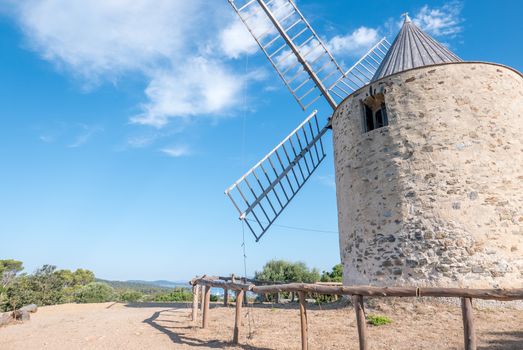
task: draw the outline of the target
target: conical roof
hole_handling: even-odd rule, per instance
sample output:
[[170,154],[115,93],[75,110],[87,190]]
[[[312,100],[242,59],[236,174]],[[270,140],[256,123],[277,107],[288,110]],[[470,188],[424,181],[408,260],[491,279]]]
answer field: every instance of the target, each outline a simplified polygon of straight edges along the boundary
[[462,60],[443,45],[418,28],[411,20],[408,15],[405,15],[405,20],[402,28],[375,74],[372,81],[403,71],[414,68],[443,63],[460,62]]

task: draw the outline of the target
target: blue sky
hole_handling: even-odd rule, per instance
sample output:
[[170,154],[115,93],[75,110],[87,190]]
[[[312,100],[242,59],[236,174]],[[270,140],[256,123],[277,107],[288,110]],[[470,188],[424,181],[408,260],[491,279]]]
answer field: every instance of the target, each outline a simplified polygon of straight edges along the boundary
[[[69,270],[81,267],[93,270],[99,277],[111,279],[187,279],[197,274],[243,274],[242,228],[234,209],[222,192],[306,117],[248,37],[225,0],[158,1],[153,9],[146,0],[83,1],[79,0],[0,0],[0,250],[0,257],[21,259],[29,272],[47,262]],[[339,62],[347,69],[363,51],[384,35],[393,40],[404,12],[408,11],[416,22],[465,60],[499,62],[523,71],[522,46],[517,44],[523,33],[520,17],[523,7],[521,1],[379,1],[369,2],[301,0],[297,4],[323,39],[329,44]],[[266,261],[273,258],[303,261],[322,270],[339,262],[333,162],[330,155],[277,222],[286,227],[274,226],[258,244],[246,231],[247,269],[249,276]],[[322,109],[319,118],[328,118],[328,110]],[[295,227],[323,231],[304,231]]]

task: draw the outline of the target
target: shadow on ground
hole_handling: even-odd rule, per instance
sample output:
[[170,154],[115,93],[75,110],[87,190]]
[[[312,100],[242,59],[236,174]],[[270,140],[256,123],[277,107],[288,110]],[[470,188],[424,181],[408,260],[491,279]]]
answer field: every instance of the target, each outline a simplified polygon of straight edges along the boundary
[[[164,316],[177,311],[174,309],[167,309],[155,312],[151,317],[143,321],[145,323],[149,325],[168,336],[173,343],[188,345],[192,347],[201,347],[221,349],[223,348],[236,346],[246,350],[272,350],[272,349],[256,347],[247,345],[235,345],[230,342],[226,342],[218,340],[201,340],[183,335],[180,331],[184,329],[190,329],[193,327],[184,325],[177,326],[176,324],[181,324],[184,322],[167,320],[159,320],[160,316]],[[161,324],[166,322],[171,323],[168,327]]]
[[137,308],[165,308],[188,309],[192,307],[192,303],[184,302],[136,302],[134,303],[127,303],[126,302],[125,307]]
[[523,349],[523,331],[514,331],[510,332],[490,332],[486,334],[490,336],[495,338],[486,342],[486,345],[478,347],[478,350],[519,350]]
[[[129,303],[125,304],[126,307],[137,308],[167,308],[188,309],[192,308],[192,302],[137,302],[135,303]],[[275,303],[266,302],[264,303],[250,303],[248,306],[244,305],[245,308],[268,309],[276,308],[281,309],[294,309],[299,310],[299,302]],[[346,307],[350,304],[345,301],[337,301],[339,302],[323,303],[324,304],[310,303],[307,304],[307,310],[332,310]],[[214,302],[209,305],[211,309],[224,307],[231,308],[235,308],[235,303],[231,302],[227,307],[221,302]]]

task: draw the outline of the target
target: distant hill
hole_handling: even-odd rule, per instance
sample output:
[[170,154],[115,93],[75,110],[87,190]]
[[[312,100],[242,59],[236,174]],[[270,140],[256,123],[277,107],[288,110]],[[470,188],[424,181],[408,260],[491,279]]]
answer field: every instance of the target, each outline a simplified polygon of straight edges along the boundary
[[126,282],[135,283],[148,285],[152,285],[154,286],[170,288],[181,287],[189,287],[188,281],[176,281],[160,280],[152,281],[134,280],[131,280]]
[[189,288],[188,282],[176,282],[163,280],[153,281],[134,280],[124,281],[113,281],[109,280],[97,279],[97,281],[106,283],[107,284],[118,290],[134,290],[139,291],[145,294],[156,293],[160,293],[164,292],[167,293],[178,287]]

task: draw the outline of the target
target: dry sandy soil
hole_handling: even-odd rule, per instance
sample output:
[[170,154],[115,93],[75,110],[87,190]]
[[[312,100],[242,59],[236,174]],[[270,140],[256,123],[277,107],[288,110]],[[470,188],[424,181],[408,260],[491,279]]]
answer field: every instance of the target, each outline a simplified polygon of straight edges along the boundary
[[[244,308],[241,346],[233,347],[231,342],[234,320],[234,307],[211,306],[208,329],[201,329],[198,324],[193,325],[189,319],[190,310],[188,304],[141,304],[131,305],[106,303],[77,305],[73,304],[43,307],[26,323],[0,328],[0,349],[64,349],[249,349],[254,350],[277,349],[300,349],[299,312],[295,305],[274,307],[267,305]],[[390,325],[368,328],[370,348],[382,350],[391,349],[463,349],[462,323],[460,309],[454,306],[414,301],[410,303],[396,301],[386,304],[374,304],[367,306],[368,312],[389,316],[394,322]],[[339,304],[330,307],[309,306],[309,349],[357,349],[357,333],[353,309]],[[479,349],[504,350],[523,350],[523,312],[506,303],[508,307],[501,309],[474,309]]]

